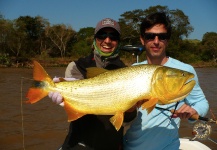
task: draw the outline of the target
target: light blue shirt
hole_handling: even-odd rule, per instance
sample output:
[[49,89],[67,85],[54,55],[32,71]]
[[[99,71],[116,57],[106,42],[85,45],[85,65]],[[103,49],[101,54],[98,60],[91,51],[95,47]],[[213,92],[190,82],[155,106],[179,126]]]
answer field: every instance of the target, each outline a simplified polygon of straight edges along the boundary
[[[140,106],[138,111],[138,115],[127,132],[124,137],[124,150],[179,150],[180,143],[179,138],[178,129],[180,125],[180,118],[171,118],[172,114],[168,111],[156,109],[156,108],[148,115],[146,110],[142,110]],[[200,87],[198,82],[198,78],[194,68],[190,65],[184,63],[170,57],[164,65],[170,67],[179,69],[193,73],[195,75],[194,79],[196,83],[191,93],[183,100],[179,102],[177,109],[181,107],[185,103],[189,105],[197,111],[200,116],[204,116],[208,113],[209,106],[204,94]],[[171,110],[175,108],[176,103],[172,103],[165,105],[155,105],[159,107]],[[135,65],[143,64],[147,64],[147,60],[143,62],[134,64]]]

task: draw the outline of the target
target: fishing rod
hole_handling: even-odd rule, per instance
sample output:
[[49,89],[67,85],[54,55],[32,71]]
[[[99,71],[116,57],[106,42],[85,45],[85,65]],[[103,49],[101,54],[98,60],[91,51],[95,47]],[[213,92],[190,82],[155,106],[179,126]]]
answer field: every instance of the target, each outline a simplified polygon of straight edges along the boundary
[[[195,114],[190,117],[191,119],[204,121],[209,123],[213,123],[217,124],[217,120],[205,117],[202,117],[197,114]],[[176,114],[176,111],[172,109],[173,110],[170,110],[171,113]]]

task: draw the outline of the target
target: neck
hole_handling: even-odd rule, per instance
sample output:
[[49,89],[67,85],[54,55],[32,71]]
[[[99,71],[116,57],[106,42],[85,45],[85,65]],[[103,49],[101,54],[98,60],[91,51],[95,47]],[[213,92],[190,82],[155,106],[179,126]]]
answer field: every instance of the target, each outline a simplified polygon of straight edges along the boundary
[[148,64],[161,65],[163,65],[168,61],[169,57],[165,56],[161,58],[153,58],[147,57]]

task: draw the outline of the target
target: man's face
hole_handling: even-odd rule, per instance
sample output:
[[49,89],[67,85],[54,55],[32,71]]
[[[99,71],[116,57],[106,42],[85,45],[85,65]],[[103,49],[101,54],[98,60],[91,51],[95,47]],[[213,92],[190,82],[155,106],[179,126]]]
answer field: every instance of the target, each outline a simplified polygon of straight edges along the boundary
[[146,53],[147,57],[152,58],[162,58],[166,56],[166,50],[165,52],[168,43],[167,32],[167,31],[164,25],[162,24],[157,24],[152,27],[146,30],[144,34],[144,36],[140,36],[140,38],[142,45],[144,45],[146,49]]
[[96,37],[96,44],[99,49],[103,52],[106,53],[110,53],[112,52],[117,48],[118,44],[119,35],[115,29],[111,28],[105,28],[101,29],[101,30],[97,32]]

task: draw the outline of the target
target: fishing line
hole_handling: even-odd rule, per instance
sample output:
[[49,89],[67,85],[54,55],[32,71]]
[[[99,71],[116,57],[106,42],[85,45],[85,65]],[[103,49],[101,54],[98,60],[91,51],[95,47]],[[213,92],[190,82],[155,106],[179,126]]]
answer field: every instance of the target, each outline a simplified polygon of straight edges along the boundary
[[24,122],[23,107],[23,93],[22,95],[23,91],[23,79],[33,80],[33,79],[22,77],[21,78],[21,90],[20,88],[21,92],[20,90],[21,94],[21,125],[22,135],[22,139],[23,149],[25,150],[25,137],[24,126]]

